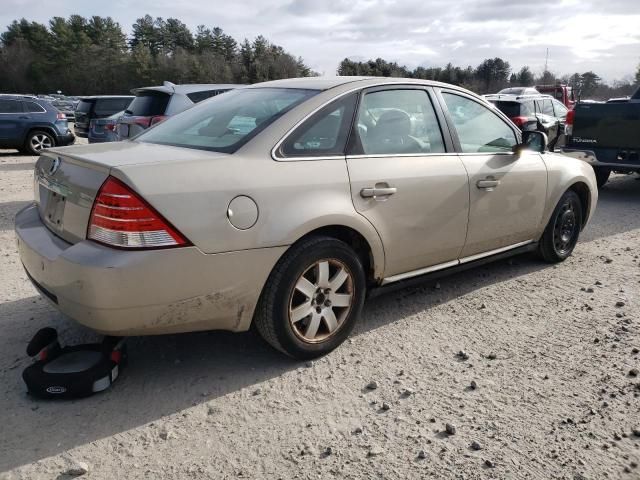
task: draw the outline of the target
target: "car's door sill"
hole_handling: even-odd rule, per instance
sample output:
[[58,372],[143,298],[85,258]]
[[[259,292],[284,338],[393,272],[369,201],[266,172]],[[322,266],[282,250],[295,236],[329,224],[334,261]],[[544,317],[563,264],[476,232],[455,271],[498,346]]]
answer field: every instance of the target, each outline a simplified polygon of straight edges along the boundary
[[524,253],[530,252],[536,250],[538,243],[533,241],[526,241],[491,251],[436,265],[415,271],[397,275],[383,279],[380,286],[369,291],[368,296],[373,297],[392,291],[405,288],[423,283],[427,281],[449,275],[495,261]]

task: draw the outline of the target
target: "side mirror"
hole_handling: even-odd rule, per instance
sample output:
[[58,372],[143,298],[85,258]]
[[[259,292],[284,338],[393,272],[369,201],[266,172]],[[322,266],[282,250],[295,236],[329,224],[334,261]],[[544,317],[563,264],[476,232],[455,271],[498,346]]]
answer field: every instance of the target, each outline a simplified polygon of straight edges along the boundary
[[522,143],[516,146],[516,153],[520,153],[524,150],[529,150],[534,151],[540,153],[544,153],[548,148],[548,139],[546,134],[542,132],[538,131],[522,131]]

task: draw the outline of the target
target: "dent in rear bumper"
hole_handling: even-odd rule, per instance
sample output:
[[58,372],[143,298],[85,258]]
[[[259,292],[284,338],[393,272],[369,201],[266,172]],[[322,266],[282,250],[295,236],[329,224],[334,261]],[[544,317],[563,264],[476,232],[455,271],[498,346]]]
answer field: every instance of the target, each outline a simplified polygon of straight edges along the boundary
[[57,308],[76,321],[101,333],[115,335],[143,335],[215,329],[242,331],[249,328],[259,295],[273,266],[287,247],[280,247],[215,254],[205,254],[195,247],[142,251],[125,251],[112,249],[89,241],[82,241],[72,245],[52,234],[40,220],[36,206],[32,205],[19,212],[15,222],[20,257],[32,280],[57,297]]

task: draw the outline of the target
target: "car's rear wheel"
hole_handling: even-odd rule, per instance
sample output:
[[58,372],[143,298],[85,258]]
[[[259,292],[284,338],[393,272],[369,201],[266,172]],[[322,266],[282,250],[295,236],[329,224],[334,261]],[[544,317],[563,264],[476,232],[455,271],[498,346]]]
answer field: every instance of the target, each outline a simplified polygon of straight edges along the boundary
[[596,182],[598,187],[599,188],[603,187],[607,182],[609,178],[611,173],[611,169],[609,168],[597,167],[593,167],[596,178]]
[[36,130],[29,133],[26,140],[24,148],[26,152],[32,155],[39,155],[42,150],[46,148],[50,148],[55,146],[55,140],[52,135],[44,131],[40,131]]
[[261,295],[254,318],[255,324],[262,337],[275,348],[297,359],[308,359],[321,356],[333,350],[347,338],[362,310],[366,285],[364,271],[359,257],[345,242],[329,237],[313,237],[297,243],[286,253],[273,270]]
[[569,190],[562,196],[551,217],[540,240],[538,250],[541,257],[546,261],[551,263],[560,262],[570,256],[578,240],[582,224],[583,213],[580,199],[574,191]]

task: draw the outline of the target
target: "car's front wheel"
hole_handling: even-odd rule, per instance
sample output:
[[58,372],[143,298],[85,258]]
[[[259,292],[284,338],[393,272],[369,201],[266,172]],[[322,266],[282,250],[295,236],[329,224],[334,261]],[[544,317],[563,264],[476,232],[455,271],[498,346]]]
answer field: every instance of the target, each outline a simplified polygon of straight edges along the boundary
[[25,151],[29,154],[34,155],[39,155],[42,150],[46,148],[50,148],[55,146],[55,140],[52,135],[44,131],[37,131],[30,132],[26,140],[24,147]]
[[311,237],[296,244],[287,252],[274,268],[265,286],[255,312],[254,321],[261,336],[275,348],[297,359],[309,359],[321,356],[333,350],[347,338],[361,312],[364,301],[366,284],[362,262],[350,246],[339,240],[328,237]]
[[569,190],[563,194],[554,211],[550,219],[540,240],[538,250],[541,257],[546,261],[551,263],[560,262],[570,256],[578,240],[582,225],[583,213],[581,201],[577,194],[573,191]]

